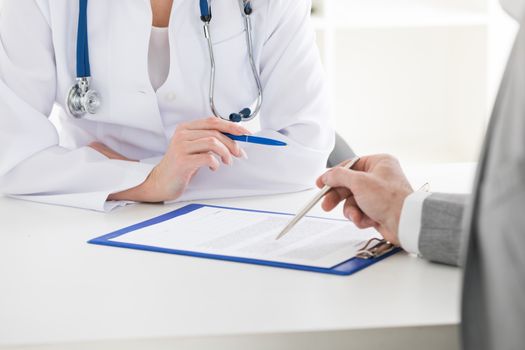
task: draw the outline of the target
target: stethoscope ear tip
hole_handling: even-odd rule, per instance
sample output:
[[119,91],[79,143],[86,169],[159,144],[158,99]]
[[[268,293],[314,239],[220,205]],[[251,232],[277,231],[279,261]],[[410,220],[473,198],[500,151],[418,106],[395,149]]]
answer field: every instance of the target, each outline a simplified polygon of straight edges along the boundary
[[230,114],[229,119],[230,121],[235,122],[240,122],[244,119],[246,119],[250,117],[252,113],[251,109],[249,108],[244,108],[238,113],[234,113]]
[[252,113],[251,109],[249,108],[245,108],[243,109],[238,113],[244,118],[249,118]]
[[238,113],[234,113],[230,114],[229,118],[231,122],[235,122],[236,123],[241,122],[242,118],[242,115]]
[[244,13],[249,16],[250,15],[252,14],[253,10],[252,5],[251,7],[251,3],[250,1],[246,1],[244,7]]

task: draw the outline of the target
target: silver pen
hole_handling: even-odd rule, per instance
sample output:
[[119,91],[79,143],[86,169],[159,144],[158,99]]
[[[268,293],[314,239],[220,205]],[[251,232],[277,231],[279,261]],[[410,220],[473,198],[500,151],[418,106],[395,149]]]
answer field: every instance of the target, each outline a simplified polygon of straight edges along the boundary
[[[316,204],[331,190],[331,186],[325,185],[317,195],[307,204],[305,206],[288,224],[279,234],[275,239],[278,240],[288,233]],[[355,157],[348,162],[343,168],[346,169],[350,169],[359,161],[360,157]]]

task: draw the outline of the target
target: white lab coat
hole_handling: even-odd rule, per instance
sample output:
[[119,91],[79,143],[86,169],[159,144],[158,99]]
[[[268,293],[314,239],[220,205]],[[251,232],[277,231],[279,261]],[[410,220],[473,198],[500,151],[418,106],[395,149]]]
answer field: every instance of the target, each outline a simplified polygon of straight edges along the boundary
[[[90,0],[88,7],[89,43],[93,87],[102,97],[101,109],[97,114],[80,120],[67,116],[64,105],[68,91],[75,80],[78,0],[4,0],[0,21],[0,191],[8,195],[34,201],[98,210],[108,210],[123,203],[106,201],[107,195],[140,185],[163,155],[176,127],[181,122],[212,116],[208,102],[209,58],[196,0],[174,0],[170,23],[170,71],[166,82],[156,91],[152,89],[148,73],[148,48],[152,19],[150,0]],[[312,187],[315,179],[323,170],[334,141],[321,64],[309,15],[310,0],[253,0],[254,51],[264,90],[264,102],[260,117],[260,135],[286,141],[289,147],[281,148],[241,143],[250,159],[236,160],[232,166],[224,165],[216,172],[201,168],[180,200],[243,196],[296,191]],[[237,0],[214,0],[213,7],[212,33],[217,64],[216,104],[225,115],[252,104],[257,92],[249,66],[243,26]],[[85,145],[97,140],[139,163],[108,159]],[[61,107],[61,126],[58,131],[48,118],[54,105]]]

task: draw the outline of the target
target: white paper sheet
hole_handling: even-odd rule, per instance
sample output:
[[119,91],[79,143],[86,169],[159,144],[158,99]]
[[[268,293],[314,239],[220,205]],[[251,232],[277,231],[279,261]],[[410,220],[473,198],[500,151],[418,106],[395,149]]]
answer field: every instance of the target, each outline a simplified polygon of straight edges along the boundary
[[355,256],[356,252],[372,237],[380,237],[374,229],[360,230],[350,222],[327,219],[306,217],[296,227],[280,240],[276,241],[275,237],[293,217],[285,215],[243,211],[205,206],[189,213],[154,225],[142,228],[112,239],[110,241],[193,252],[271,261],[326,268],[330,268]]

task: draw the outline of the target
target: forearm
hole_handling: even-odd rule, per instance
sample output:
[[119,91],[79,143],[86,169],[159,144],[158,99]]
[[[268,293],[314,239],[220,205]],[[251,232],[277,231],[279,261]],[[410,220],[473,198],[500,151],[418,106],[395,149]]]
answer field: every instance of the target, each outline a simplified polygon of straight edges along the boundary
[[155,202],[162,202],[162,200],[156,200],[152,199],[151,194],[150,186],[148,181],[149,175],[143,182],[136,186],[125,190],[110,194],[107,199],[111,201],[129,201],[150,203]]
[[421,256],[426,259],[432,261],[452,265],[459,266],[462,238],[464,231],[464,215],[469,202],[470,195],[458,194],[449,194],[435,193],[426,198],[423,203],[418,247]]
[[[155,189],[152,175],[156,172],[156,168],[153,169],[143,182],[135,186],[125,190],[110,194],[107,199],[111,201],[124,201],[147,202],[162,202],[162,198],[155,198]],[[133,162],[138,162],[138,161],[127,158],[100,142],[92,142],[89,146],[109,159]],[[160,160],[156,162],[145,162],[145,164],[158,164]]]
[[[56,204],[102,211],[106,211],[120,204],[118,203],[108,203],[107,200],[111,193],[117,193],[138,186],[146,180],[154,165],[133,162],[108,159],[91,148],[85,147],[74,150],[67,150],[57,146],[52,146],[35,154],[16,165],[0,178],[0,192],[14,197],[46,203]],[[128,196],[120,198],[122,200],[139,200],[141,199]]]

